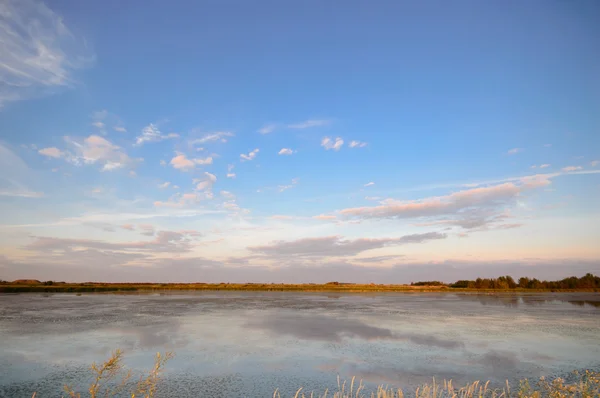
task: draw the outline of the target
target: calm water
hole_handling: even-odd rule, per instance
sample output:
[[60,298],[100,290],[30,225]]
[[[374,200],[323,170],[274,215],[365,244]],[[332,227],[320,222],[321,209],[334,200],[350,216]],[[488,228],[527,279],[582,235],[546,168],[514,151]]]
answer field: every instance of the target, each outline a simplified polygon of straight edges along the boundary
[[151,368],[154,352],[169,350],[177,355],[168,365],[161,391],[162,396],[196,397],[271,396],[276,387],[289,395],[299,387],[320,390],[335,386],[338,373],[343,378],[358,377],[369,383],[388,384],[406,387],[430,381],[432,376],[463,382],[475,379],[490,379],[497,382],[514,378],[562,375],[576,369],[600,369],[600,294],[462,295],[450,294],[335,294],[243,292],[200,293],[128,295],[110,294],[38,294],[0,295],[0,397],[31,397],[32,391],[38,391],[38,397],[58,397],[65,382],[77,384],[89,380],[87,368],[93,361],[103,361],[116,347],[125,350],[127,367],[139,370]]

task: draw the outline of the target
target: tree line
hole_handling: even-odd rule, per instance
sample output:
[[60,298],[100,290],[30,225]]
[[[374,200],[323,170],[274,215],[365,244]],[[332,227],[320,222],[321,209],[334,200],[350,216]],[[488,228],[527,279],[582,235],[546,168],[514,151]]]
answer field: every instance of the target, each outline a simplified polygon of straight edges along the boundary
[[521,277],[516,281],[510,276],[502,276],[498,278],[478,278],[474,280],[460,280],[448,286],[455,288],[484,289],[514,289],[518,288],[525,289],[589,289],[600,288],[600,277],[588,273],[584,276],[579,278],[574,276],[555,281],[541,281],[535,278]]

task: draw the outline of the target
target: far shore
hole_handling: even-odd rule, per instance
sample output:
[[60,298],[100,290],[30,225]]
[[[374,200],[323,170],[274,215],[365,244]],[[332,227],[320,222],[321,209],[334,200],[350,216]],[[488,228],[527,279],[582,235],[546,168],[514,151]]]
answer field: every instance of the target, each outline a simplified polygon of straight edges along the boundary
[[444,292],[505,293],[509,292],[520,293],[543,292],[600,292],[600,288],[584,288],[568,289],[546,288],[537,289],[527,288],[491,289],[465,288],[452,287],[448,285],[435,285],[361,284],[334,282],[323,284],[305,284],[229,283],[98,283],[94,282],[80,283],[52,282],[26,281],[22,282],[5,282],[0,285],[0,293],[23,293],[30,292],[53,293],[117,292],[181,291],[254,291],[311,292],[401,292],[409,293],[430,292]]

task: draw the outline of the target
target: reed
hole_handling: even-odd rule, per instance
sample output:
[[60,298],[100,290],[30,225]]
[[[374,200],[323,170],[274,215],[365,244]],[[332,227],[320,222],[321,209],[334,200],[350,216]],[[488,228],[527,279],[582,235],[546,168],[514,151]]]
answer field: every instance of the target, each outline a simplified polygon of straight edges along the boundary
[[[456,386],[451,379],[438,382],[434,378],[430,384],[425,384],[405,393],[401,388],[393,388],[381,385],[372,390],[368,389],[362,381],[353,377],[349,382],[337,378],[337,388],[320,393],[304,391],[301,387],[289,398],[403,398],[407,397],[422,398],[561,398],[600,398],[600,372],[588,371],[582,372],[574,372],[568,381],[559,377],[550,379],[542,378],[533,383],[526,379],[521,380],[516,388],[512,389],[508,381],[500,388],[490,388],[490,382],[477,381],[461,386]],[[162,372],[167,361],[173,357],[172,353],[156,354],[153,368],[135,382],[130,371],[126,371],[122,363],[123,355],[122,350],[116,350],[103,364],[93,364],[90,368],[93,378],[85,393],[78,392],[71,386],[64,386],[68,398],[128,397],[135,398],[151,398],[156,396]],[[280,392],[277,388],[273,394],[273,398],[284,398]],[[34,393],[32,398],[41,398]]]

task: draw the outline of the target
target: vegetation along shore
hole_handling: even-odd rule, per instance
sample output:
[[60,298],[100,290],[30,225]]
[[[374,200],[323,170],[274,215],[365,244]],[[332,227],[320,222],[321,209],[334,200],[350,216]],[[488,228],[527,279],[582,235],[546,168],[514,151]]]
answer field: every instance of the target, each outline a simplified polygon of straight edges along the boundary
[[460,280],[454,283],[445,283],[437,281],[421,281],[403,285],[385,284],[368,284],[333,282],[322,284],[308,283],[304,284],[250,283],[203,283],[199,282],[189,283],[106,283],[96,282],[74,283],[56,281],[18,280],[10,282],[0,280],[0,293],[41,292],[125,292],[148,291],[188,290],[209,291],[296,291],[317,292],[321,291],[352,292],[439,292],[458,291],[462,292],[501,291],[523,292],[542,291],[575,291],[600,292],[600,277],[589,273],[581,277],[571,277],[556,281],[543,281],[533,278],[522,277],[516,280],[510,276],[502,276],[498,278],[478,278],[474,280]]
[[[399,387],[381,386],[371,390],[356,378],[342,382],[338,376],[337,385],[323,392],[304,391],[301,387],[294,393],[284,394],[275,388],[273,398],[291,397],[298,398],[323,398],[327,397],[338,398],[403,398],[408,395],[418,398],[440,398],[445,397],[468,398],[508,398],[512,397],[525,398],[557,397],[564,398],[591,398],[600,397],[600,372],[589,371],[575,372],[567,378],[541,378],[537,381],[522,380],[511,385],[508,381],[501,387],[491,386],[489,382],[476,381],[462,386],[457,386],[450,380],[437,381],[433,378],[432,383],[419,386],[413,391],[404,391]],[[156,354],[154,365],[150,371],[138,377],[134,377],[131,371],[127,371],[123,364],[123,352],[117,349],[103,364],[93,364],[90,368],[92,380],[87,389],[87,393],[82,393],[72,386],[65,384],[64,389],[67,396],[72,398],[91,397],[89,398],[124,396],[149,398],[160,395],[160,383],[166,362],[173,357],[173,353]],[[34,392],[32,398],[38,395]]]

